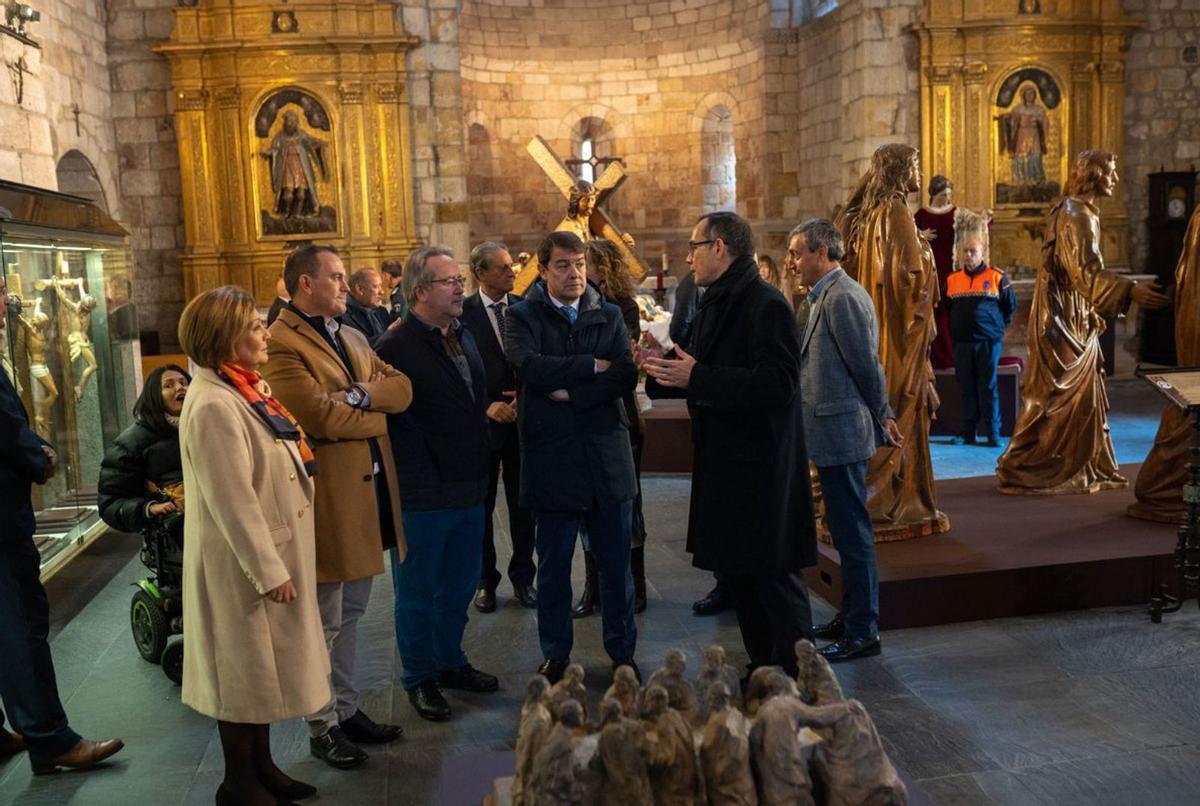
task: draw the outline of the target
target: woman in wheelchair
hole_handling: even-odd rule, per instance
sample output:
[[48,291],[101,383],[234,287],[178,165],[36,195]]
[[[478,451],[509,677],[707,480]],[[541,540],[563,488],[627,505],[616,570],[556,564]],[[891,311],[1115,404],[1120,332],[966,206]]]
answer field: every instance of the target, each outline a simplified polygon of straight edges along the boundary
[[105,523],[121,531],[147,533],[159,518],[184,511],[183,479],[178,430],[179,417],[190,380],[188,373],[178,365],[168,364],[153,370],[147,378],[143,390],[134,407],[134,423],[121,433],[105,453],[98,483],[100,513]]
[[181,658],[163,656],[171,635],[180,632],[182,623],[181,586],[184,496],[178,425],[190,377],[182,367],[170,363],[152,370],[134,407],[134,423],[119,435],[106,451],[101,467],[98,485],[100,516],[110,526],[120,531],[142,533],[141,559],[153,575],[138,582],[131,606],[131,624],[137,648],[144,658],[155,663],[163,659],[164,669],[173,680],[181,671]]

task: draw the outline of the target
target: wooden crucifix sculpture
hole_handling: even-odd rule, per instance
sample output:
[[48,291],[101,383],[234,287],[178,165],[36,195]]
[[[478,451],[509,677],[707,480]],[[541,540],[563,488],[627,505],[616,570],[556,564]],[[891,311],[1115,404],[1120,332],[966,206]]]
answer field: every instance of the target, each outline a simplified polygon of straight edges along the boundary
[[[567,215],[554,230],[575,232],[582,240],[607,239],[614,243],[625,259],[634,278],[639,281],[647,275],[646,267],[632,250],[635,242],[631,236],[623,232],[600,205],[628,178],[623,168],[618,162],[610,162],[594,184],[577,179],[539,134],[527,144],[527,151],[568,201]],[[518,270],[514,291],[523,294],[538,276],[538,257],[533,253]]]

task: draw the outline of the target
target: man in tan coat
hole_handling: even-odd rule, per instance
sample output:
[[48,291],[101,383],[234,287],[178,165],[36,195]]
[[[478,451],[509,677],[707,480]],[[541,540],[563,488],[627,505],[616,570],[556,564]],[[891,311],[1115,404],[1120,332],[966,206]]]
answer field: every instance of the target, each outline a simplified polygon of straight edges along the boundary
[[331,247],[311,245],[295,250],[285,262],[284,279],[291,301],[271,327],[270,358],[263,371],[277,398],[290,410],[314,442],[319,471],[316,480],[314,515],[316,519],[318,602],[331,662],[331,702],[308,718],[312,754],[335,767],[348,768],[362,763],[368,757],[355,743],[385,743],[402,735],[400,726],[378,725],[360,710],[361,697],[354,684],[357,623],[367,606],[373,578],[383,571],[383,550],[395,545],[402,559],[405,551],[398,492],[385,415],[404,411],[413,399],[409,379],[377,358],[362,334],[351,328],[341,329],[336,321],[346,310],[347,287],[343,262]]

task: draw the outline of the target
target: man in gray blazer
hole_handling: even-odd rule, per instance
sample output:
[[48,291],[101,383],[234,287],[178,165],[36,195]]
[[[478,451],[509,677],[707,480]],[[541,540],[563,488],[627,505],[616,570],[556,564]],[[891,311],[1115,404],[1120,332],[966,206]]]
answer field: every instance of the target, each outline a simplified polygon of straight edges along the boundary
[[835,641],[819,651],[831,662],[876,655],[882,650],[878,632],[878,582],[871,520],[867,508],[866,472],[869,459],[881,445],[899,446],[903,441],[888,400],[884,374],[878,359],[879,332],[870,295],[839,266],[845,250],[839,230],[827,219],[810,219],[797,226],[790,235],[785,266],[799,275],[810,291],[800,314],[807,312],[801,343],[802,415],[809,458],[817,466],[825,508],[825,521],[841,559],[844,593],[839,614],[829,623],[813,628],[817,636]]

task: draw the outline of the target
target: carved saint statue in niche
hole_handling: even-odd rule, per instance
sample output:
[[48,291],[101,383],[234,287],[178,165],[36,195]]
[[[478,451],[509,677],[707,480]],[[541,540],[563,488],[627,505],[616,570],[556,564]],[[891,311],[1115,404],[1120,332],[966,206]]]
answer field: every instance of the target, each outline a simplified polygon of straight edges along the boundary
[[320,172],[322,180],[328,178],[323,153],[325,143],[300,129],[298,113],[290,109],[283,112],[283,128],[274,138],[269,149],[261,155],[270,162],[272,185],[275,195],[274,213],[290,218],[316,214],[320,208],[316,176],[316,169]]
[[337,171],[333,140],[321,134],[332,135],[330,118],[318,98],[299,89],[290,88],[277,91],[266,99],[255,116],[254,124],[255,134],[260,139],[259,154],[267,167],[256,172],[259,187],[261,230],[263,235],[286,235],[337,232],[337,212],[335,208]]
[[1008,144],[1011,154],[1013,183],[1021,186],[1038,185],[1046,181],[1043,159],[1047,152],[1049,122],[1045,108],[1038,102],[1037,90],[1031,83],[1021,89],[1021,103],[1013,108],[1008,115]]
[[1061,113],[1055,113],[1060,107],[1063,97],[1055,78],[1046,71],[1036,67],[1024,67],[1002,81],[995,100],[997,111],[997,159],[1008,161],[1010,177],[996,178],[996,204],[1029,205],[1021,214],[1039,218],[1045,213],[1041,205],[1049,203],[1061,195],[1060,183],[1053,175],[1061,155],[1062,142],[1053,136],[1055,127],[1061,125]]

